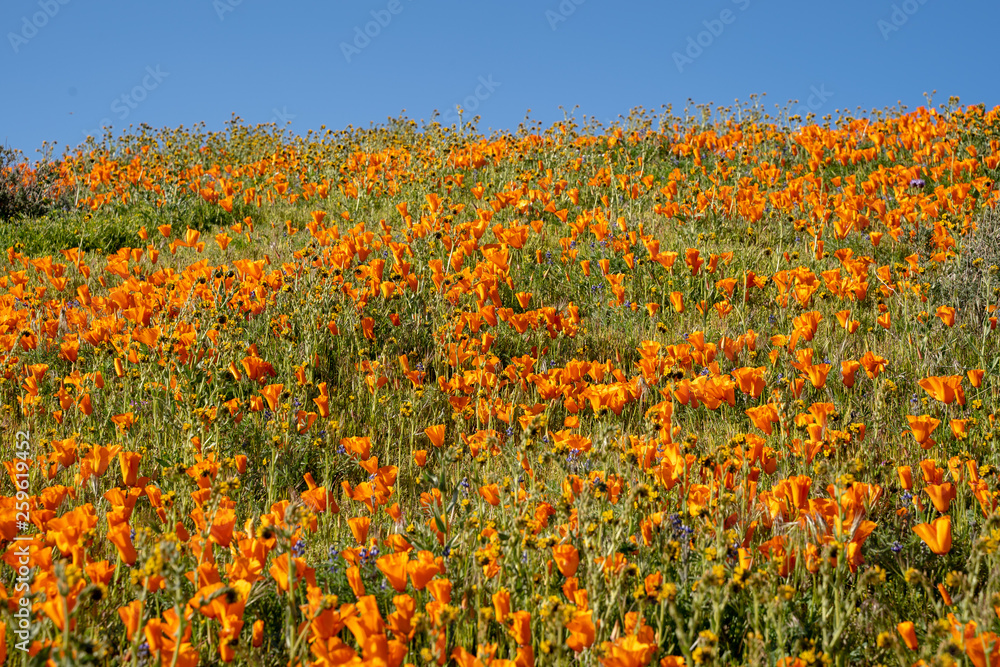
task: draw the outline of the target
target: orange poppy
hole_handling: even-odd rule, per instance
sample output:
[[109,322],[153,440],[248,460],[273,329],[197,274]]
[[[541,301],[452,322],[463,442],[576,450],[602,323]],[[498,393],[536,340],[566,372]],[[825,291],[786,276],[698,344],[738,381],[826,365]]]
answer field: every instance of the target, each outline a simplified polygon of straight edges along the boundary
[[953,327],[955,320],[956,309],[949,306],[942,305],[937,308],[935,313],[947,327]]
[[596,638],[596,627],[592,619],[593,614],[593,610],[577,610],[573,615],[571,619],[565,626],[570,634],[566,641],[566,645],[572,650],[577,653],[591,646],[594,642]]
[[955,376],[947,376],[941,377],[933,376],[922,379],[918,383],[930,396],[946,404],[949,404],[957,399],[960,405],[965,405],[965,396],[963,388],[961,386],[962,376],[959,375]]
[[275,411],[277,408],[280,396],[284,389],[284,384],[270,384],[261,389],[261,394],[266,401],[271,411]]
[[931,433],[939,426],[940,420],[934,418],[927,415],[918,416],[907,415],[912,434],[917,443],[924,449],[929,449],[935,444],[934,440],[930,438]]
[[914,623],[907,621],[897,623],[897,631],[909,650],[916,650],[918,646]]
[[432,445],[439,448],[443,446],[445,431],[445,424],[440,424],[425,428],[424,432],[430,440]]
[[947,514],[936,519],[931,523],[924,523],[913,526],[912,530],[926,543],[933,553],[940,555],[946,554],[951,550],[952,542],[951,519]]
[[409,559],[409,553],[405,551],[402,551],[391,554],[380,556],[376,562],[376,567],[385,575],[389,582],[397,593],[401,593],[405,591],[407,586],[407,566]]
[[575,575],[579,564],[579,551],[571,544],[559,544],[552,547],[553,557],[560,572],[566,577],[571,577]]
[[673,291],[669,296],[669,300],[672,306],[677,313],[683,313],[684,309],[683,294],[678,291]]
[[857,370],[861,368],[860,362],[853,360],[846,360],[841,362],[842,366],[842,376],[843,384],[848,388],[853,388],[855,381],[855,374]]
[[950,425],[952,432],[956,439],[963,440],[967,438],[968,434],[968,426],[970,422],[970,419],[950,419]]
[[499,488],[497,484],[486,485],[480,486],[479,491],[480,496],[490,504],[490,505],[495,506],[499,505],[500,500],[499,493]]
[[950,506],[951,502],[956,496],[956,490],[953,484],[949,482],[939,484],[930,484],[924,487],[924,490],[930,498],[937,511],[943,513],[947,512]]
[[860,359],[860,363],[865,369],[866,373],[870,379],[875,379],[885,368],[888,362],[886,359],[876,355],[869,351]]
[[134,600],[127,605],[118,609],[118,613],[124,624],[126,629],[126,638],[131,642],[134,635],[138,630],[142,622],[143,610],[143,602],[140,600]]
[[903,489],[909,491],[913,489],[913,483],[912,472],[910,466],[897,466],[897,472]]

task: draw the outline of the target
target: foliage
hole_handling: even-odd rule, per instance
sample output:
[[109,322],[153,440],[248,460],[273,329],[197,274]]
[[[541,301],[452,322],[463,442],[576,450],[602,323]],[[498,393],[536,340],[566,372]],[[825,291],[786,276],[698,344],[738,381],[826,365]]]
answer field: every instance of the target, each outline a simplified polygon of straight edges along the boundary
[[5,161],[6,184],[37,175],[68,203],[60,209],[26,195],[2,201],[21,221],[2,231],[8,249],[0,270],[0,417],[8,482],[0,506],[7,657],[67,664],[517,665],[846,664],[993,664],[1000,659],[998,461],[997,223],[1000,111],[952,102],[945,106],[794,125],[752,108],[633,114],[610,128],[566,122],[492,135],[398,119],[383,127],[289,136],[271,126],[153,130],[96,140],[33,168]]

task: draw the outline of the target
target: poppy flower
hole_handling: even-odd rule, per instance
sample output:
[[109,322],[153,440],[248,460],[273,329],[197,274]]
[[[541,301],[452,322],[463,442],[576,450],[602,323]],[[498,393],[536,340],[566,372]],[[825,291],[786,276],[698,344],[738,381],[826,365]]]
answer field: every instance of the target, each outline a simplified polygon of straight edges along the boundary
[[934,440],[930,438],[931,433],[940,425],[940,420],[934,418],[927,415],[918,416],[907,415],[907,420],[910,426],[912,435],[918,444],[924,449],[929,449],[935,444]]
[[854,360],[846,360],[841,362],[842,368],[842,378],[844,386],[848,388],[853,388],[855,381],[855,374],[857,370],[861,368],[861,363]]
[[264,635],[264,619],[259,619],[254,622],[252,628],[252,637],[251,642],[254,647],[258,648],[262,646]]
[[910,466],[897,466],[897,473],[899,477],[901,485],[905,491],[910,491],[913,487],[913,483],[912,472]]
[[876,355],[869,351],[860,359],[860,363],[865,369],[866,373],[870,379],[875,379],[885,368],[888,362],[886,359]]
[[364,545],[366,541],[371,521],[370,517],[352,517],[347,520],[350,530],[358,545]]
[[955,320],[956,309],[949,306],[942,305],[937,308],[935,313],[947,327],[953,327]]
[[914,623],[910,621],[904,621],[897,624],[897,631],[909,650],[916,650],[918,646]]
[[952,542],[951,519],[947,514],[936,519],[930,523],[924,523],[913,526],[912,530],[926,543],[933,553],[940,555],[946,554],[951,550]]
[[953,434],[957,440],[964,440],[968,435],[968,426],[971,420],[967,419],[951,419],[949,423]]
[[122,522],[109,528],[108,533],[108,539],[116,548],[122,560],[126,565],[131,566],[135,564],[137,557],[137,553],[133,545],[132,540],[130,535],[131,529],[126,522]]
[[941,377],[933,376],[922,379],[918,382],[919,386],[925,390],[931,397],[946,404],[949,404],[957,399],[960,405],[965,405],[965,393],[961,386],[962,376],[958,375],[956,376],[947,376]]
[[769,403],[753,408],[747,408],[744,412],[748,415],[755,426],[768,435],[772,435],[772,424],[779,421],[777,410],[773,404]]
[[683,295],[680,291],[673,291],[669,296],[669,300],[676,313],[683,313],[685,308],[684,306]]
[[939,484],[930,484],[924,487],[924,490],[930,498],[938,512],[945,513],[948,511],[952,500],[956,497],[956,490],[953,484],[949,482]]
[[126,629],[126,638],[131,642],[133,636],[140,626],[142,621],[143,611],[143,604],[142,600],[134,600],[127,605],[118,609],[118,613],[124,624]]
[[277,408],[280,396],[284,389],[284,384],[270,384],[261,389],[261,394],[266,401],[271,411],[275,411]]
[[499,505],[500,500],[499,493],[499,488],[497,484],[482,485],[478,491],[481,497],[489,503],[490,505],[495,506]]
[[574,613],[572,618],[565,626],[570,634],[566,641],[567,647],[577,653],[589,647],[594,643],[596,636],[596,627],[592,618],[593,614],[593,610],[579,610]]
[[405,591],[407,586],[407,566],[409,559],[409,554],[405,550],[397,553],[382,555],[376,562],[376,567],[385,575],[389,582],[397,593],[401,593]]
[[415,590],[419,591],[424,590],[433,577],[438,574],[440,570],[431,553],[426,551],[422,551],[417,554],[417,559],[407,562],[407,572],[413,585]]
[[430,440],[432,445],[438,448],[443,446],[445,431],[445,424],[440,424],[425,428],[424,432]]
[[571,577],[575,575],[579,564],[579,551],[571,544],[559,544],[552,547],[553,554],[553,558],[561,574],[565,577]]

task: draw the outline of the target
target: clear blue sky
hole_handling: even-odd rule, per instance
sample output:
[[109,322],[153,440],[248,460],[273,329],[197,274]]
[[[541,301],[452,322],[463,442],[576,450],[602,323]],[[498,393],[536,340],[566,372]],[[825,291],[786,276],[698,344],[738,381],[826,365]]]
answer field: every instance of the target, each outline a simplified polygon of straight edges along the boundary
[[793,99],[812,104],[820,116],[838,109],[880,108],[902,102],[912,109],[925,103],[923,93],[936,89],[935,105],[957,94],[964,104],[1000,105],[1000,74],[993,48],[1000,7],[996,0],[850,0],[819,2],[781,0],[639,1],[623,0],[397,0],[265,2],[261,0],[4,0],[0,8],[0,66],[5,95],[0,111],[0,141],[33,156],[44,140],[71,147],[109,121],[116,129],[144,122],[156,127],[206,123],[209,129],[221,129],[234,112],[250,123],[290,120],[293,131],[383,122],[402,113],[419,121],[464,103],[481,116],[480,129],[517,127],[527,113],[547,124],[562,117],[559,105],[607,122],[635,107],[683,106],[686,100],[727,104],[765,92],[768,109]]

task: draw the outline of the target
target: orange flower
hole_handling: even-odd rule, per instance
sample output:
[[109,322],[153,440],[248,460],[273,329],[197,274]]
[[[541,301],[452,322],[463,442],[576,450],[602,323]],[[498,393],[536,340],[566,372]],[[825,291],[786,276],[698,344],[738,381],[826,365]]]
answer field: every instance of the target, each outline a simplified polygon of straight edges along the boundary
[[413,455],[414,461],[418,467],[424,467],[426,464],[428,452],[422,449],[420,450],[414,450]]
[[698,275],[700,267],[702,266],[704,260],[700,258],[700,251],[696,248],[687,248],[685,251],[685,262],[690,269],[693,276]]
[[[964,641],[966,654],[975,667],[1000,667],[1000,637],[991,632],[983,632],[976,636],[971,636],[974,631],[974,624],[970,623],[966,628]],[[987,656],[987,649],[990,654]]]
[[443,446],[445,431],[445,424],[440,424],[425,428],[424,432],[428,437],[433,445],[439,448]]
[[861,366],[860,362],[853,360],[842,361],[842,376],[843,384],[848,388],[853,388],[855,381],[855,373]]
[[565,577],[571,577],[575,575],[579,565],[579,551],[571,544],[559,544],[552,547],[553,557],[560,572]]
[[830,363],[806,367],[805,370],[808,378],[815,388],[820,389],[825,386],[827,375],[831,367]]
[[939,426],[940,420],[933,418],[928,415],[917,416],[907,415],[907,419],[916,442],[924,449],[929,449],[935,444],[934,440],[930,438],[931,433]]
[[754,408],[747,408],[744,412],[748,415],[755,426],[768,435],[772,435],[772,424],[779,421],[779,417],[775,405],[768,403]]
[[131,412],[112,416],[111,420],[118,428],[123,433],[127,433],[135,421],[134,413]]
[[956,309],[955,308],[944,305],[937,307],[936,314],[946,326],[950,327],[954,326]]
[[252,630],[252,645],[255,647],[261,647],[263,643],[264,629],[264,622],[262,619],[258,619],[253,623]]
[[366,591],[359,568],[357,566],[353,566],[347,569],[346,574],[349,584],[356,597],[360,598],[366,595]]
[[973,369],[966,372],[969,379],[971,385],[975,388],[980,388],[985,371],[981,369]]
[[407,566],[409,559],[409,554],[405,551],[384,555],[378,558],[376,562],[376,566],[387,578],[397,593],[401,593],[405,591],[407,586]]
[[897,624],[897,630],[907,647],[911,650],[917,650],[918,644],[914,624],[908,620]]
[[495,506],[499,505],[500,500],[499,493],[499,488],[497,484],[491,484],[489,485],[484,485],[479,488],[479,493],[490,505]]
[[673,291],[669,296],[669,300],[672,306],[677,313],[683,313],[684,311],[683,294],[678,291]]
[[418,591],[423,590],[432,579],[440,570],[432,554],[426,551],[422,551],[417,554],[417,559],[407,563],[407,572],[414,587]]
[[126,628],[126,638],[131,642],[134,635],[138,630],[142,621],[143,602],[140,600],[135,600],[127,605],[118,609],[118,613]]
[[944,515],[935,520],[930,524],[924,523],[913,526],[912,530],[926,543],[933,553],[940,555],[946,554],[951,550],[952,542],[951,520],[950,516]]
[[918,383],[931,397],[944,403],[949,404],[957,399],[960,405],[965,405],[965,396],[963,388],[961,386],[962,376],[959,375],[955,376],[947,376],[941,377],[933,376],[920,380]]
[[497,621],[503,624],[510,611],[510,593],[506,588],[501,588],[497,593],[492,594],[492,600]]
[[566,641],[566,645],[572,650],[577,653],[589,647],[594,643],[596,636],[596,627],[592,619],[593,612],[590,610],[580,610],[575,612],[572,618],[565,626],[570,634]]
[[860,363],[864,367],[869,378],[874,379],[884,370],[887,363],[888,363],[886,359],[878,356],[869,351],[860,359]]
[[271,411],[275,411],[277,408],[280,396],[284,389],[284,384],[270,384],[261,389],[261,393],[266,401]]
[[898,466],[897,471],[902,487],[908,491],[912,490],[913,484],[912,472],[910,466]]
[[731,374],[737,382],[740,390],[755,399],[759,397],[766,385],[763,375],[765,367],[751,368],[750,367],[735,369]]
[[927,493],[938,512],[944,513],[948,511],[951,502],[956,496],[956,490],[953,484],[949,482],[939,484],[930,484],[924,487],[924,491]]
[[123,562],[130,566],[135,564],[137,557],[137,553],[133,545],[130,533],[131,529],[127,522],[122,522],[110,527],[108,531],[108,540],[114,544]]
[[350,529],[356,541],[360,545],[364,545],[365,541],[366,541],[371,521],[370,517],[352,517],[347,520]]
[[517,611],[510,615],[512,622],[510,632],[516,643],[522,646],[526,646],[531,644],[531,630],[530,626],[531,618],[531,614],[526,611]]
[[968,419],[950,419],[950,425],[953,435],[959,440],[963,440],[967,438],[968,434],[968,427],[970,420]]

